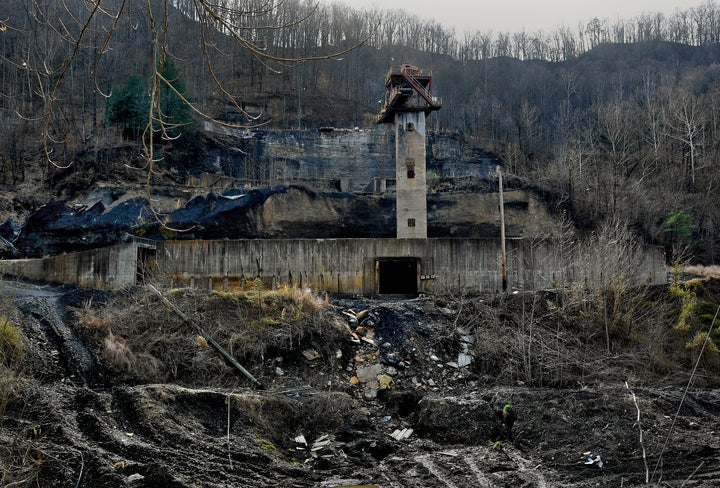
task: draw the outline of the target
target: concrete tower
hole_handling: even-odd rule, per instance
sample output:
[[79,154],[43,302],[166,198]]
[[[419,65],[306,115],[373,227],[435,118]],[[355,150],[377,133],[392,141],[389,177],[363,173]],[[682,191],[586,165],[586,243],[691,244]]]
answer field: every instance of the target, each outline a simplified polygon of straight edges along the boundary
[[395,128],[396,158],[396,219],[397,238],[427,238],[427,210],[425,118],[433,111],[441,108],[441,102],[432,96],[432,76],[411,65],[404,65],[397,69],[391,69],[387,75],[385,83],[386,87],[384,105],[377,119],[378,123],[393,123]]

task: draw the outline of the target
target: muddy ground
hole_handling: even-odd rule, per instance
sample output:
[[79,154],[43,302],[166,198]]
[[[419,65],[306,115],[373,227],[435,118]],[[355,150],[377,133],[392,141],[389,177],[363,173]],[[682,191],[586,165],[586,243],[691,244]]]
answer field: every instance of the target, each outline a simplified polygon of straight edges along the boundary
[[[585,348],[587,368],[555,363],[541,382],[518,365],[517,374],[493,370],[494,357],[484,319],[466,322],[470,303],[444,302],[428,297],[394,301],[330,299],[331,314],[348,325],[347,333],[322,335],[243,365],[264,385],[261,390],[229,366],[221,384],[212,381],[144,382],[109,368],[95,341],[78,324],[76,310],[108,300],[107,294],[8,281],[1,283],[5,312],[20,329],[27,352],[24,369],[9,393],[0,428],[3,486],[151,487],[327,487],[350,486],[408,487],[543,487],[720,486],[720,392],[709,378],[688,385],[691,369],[669,369],[657,375],[644,375],[638,359],[593,355]],[[511,428],[503,420],[503,407],[509,403],[516,419]],[[557,341],[569,341],[558,332]],[[530,387],[522,378],[534,378]]]

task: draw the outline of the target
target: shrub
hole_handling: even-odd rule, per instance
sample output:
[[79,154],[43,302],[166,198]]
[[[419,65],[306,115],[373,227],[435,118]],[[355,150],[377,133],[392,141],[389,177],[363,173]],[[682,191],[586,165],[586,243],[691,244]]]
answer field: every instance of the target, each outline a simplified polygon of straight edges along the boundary
[[342,320],[335,316],[319,297],[307,290],[284,287],[266,290],[259,281],[247,290],[223,291],[208,291],[186,288],[167,291],[164,296],[189,319],[184,320],[162,303],[156,295],[142,288],[134,288],[118,295],[101,310],[85,311],[79,321],[88,325],[109,324],[105,327],[92,327],[98,348],[114,371],[140,381],[147,380],[199,381],[216,384],[225,382],[224,376],[235,374],[224,363],[220,356],[207,348],[210,339],[214,340],[240,361],[245,357],[256,359],[265,358],[269,351],[279,355],[305,341],[329,339],[346,334]]
[[25,347],[20,334],[17,328],[13,326],[7,318],[0,316],[0,369],[11,369],[24,358],[25,352]]

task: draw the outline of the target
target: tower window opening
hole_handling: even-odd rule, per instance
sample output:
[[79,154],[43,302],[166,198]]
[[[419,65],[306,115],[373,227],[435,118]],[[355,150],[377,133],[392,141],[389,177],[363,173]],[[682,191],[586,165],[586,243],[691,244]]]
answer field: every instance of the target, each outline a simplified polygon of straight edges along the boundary
[[406,129],[408,131],[414,131],[415,129],[414,123],[412,122],[407,122]]
[[407,223],[408,223],[408,227],[415,227],[416,225],[416,219],[414,218],[408,218]]
[[412,158],[408,158],[406,159],[407,179],[411,179],[415,178],[415,160]]

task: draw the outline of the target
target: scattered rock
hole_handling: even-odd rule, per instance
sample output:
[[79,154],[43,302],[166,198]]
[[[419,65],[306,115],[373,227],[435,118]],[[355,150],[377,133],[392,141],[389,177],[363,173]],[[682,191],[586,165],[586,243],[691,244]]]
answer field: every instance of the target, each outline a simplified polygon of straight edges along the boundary
[[145,478],[144,476],[138,473],[134,473],[126,478],[126,484],[129,485],[144,480]]
[[312,349],[306,349],[302,351],[302,353],[306,360],[313,361],[321,357],[321,356],[316,350]]
[[386,374],[383,374],[378,377],[378,380],[380,389],[385,390],[389,389],[393,386],[394,382],[392,377]]
[[468,354],[460,353],[458,357],[457,364],[459,368],[462,368],[467,366],[471,364],[472,360],[472,356]]

